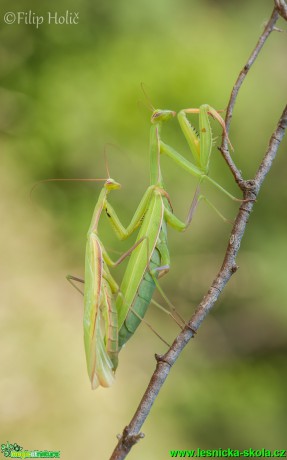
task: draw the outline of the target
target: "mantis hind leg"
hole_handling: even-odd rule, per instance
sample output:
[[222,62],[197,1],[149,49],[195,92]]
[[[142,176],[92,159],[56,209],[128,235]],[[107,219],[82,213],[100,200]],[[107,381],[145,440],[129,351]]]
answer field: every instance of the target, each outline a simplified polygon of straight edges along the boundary
[[200,189],[201,181],[200,181],[196,189],[194,197],[188,214],[186,225],[187,226],[190,224],[193,218],[194,213],[197,208],[198,205],[201,200],[204,200],[210,207],[225,223],[229,223],[233,224],[233,222],[226,218],[225,217],[212,202],[208,199],[207,199],[205,195],[200,194]]
[[210,207],[210,208],[214,210],[219,217],[226,223],[233,224],[234,222],[226,218],[217,208],[214,204],[203,195],[200,195],[198,199],[198,203],[200,200],[204,200]]
[[78,277],[76,277],[72,275],[67,275],[66,278],[69,283],[81,294],[84,295],[84,292],[74,283],[77,282],[84,284],[85,281],[82,279]]

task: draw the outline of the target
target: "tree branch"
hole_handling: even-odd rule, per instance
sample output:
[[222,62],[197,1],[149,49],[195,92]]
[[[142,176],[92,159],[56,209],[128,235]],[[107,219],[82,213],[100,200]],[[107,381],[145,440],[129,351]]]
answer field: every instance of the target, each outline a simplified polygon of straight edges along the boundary
[[[121,460],[125,459],[132,447],[144,436],[140,430],[148,415],[157,396],[169,374],[171,368],[186,345],[195,334],[202,322],[214,305],[233,274],[237,271],[236,259],[249,217],[263,182],[271,167],[287,127],[287,104],[270,139],[268,147],[264,157],[253,180],[244,180],[240,172],[233,162],[229,154],[227,140],[224,136],[220,149],[239,186],[243,192],[244,200],[240,207],[234,224],[231,233],[222,265],[211,286],[186,326],[175,339],[167,353],[161,356],[156,355],[156,368],[138,407],[129,425],[125,427],[110,460]],[[241,86],[250,68],[256,59],[266,40],[272,31],[279,15],[278,10],[283,17],[285,4],[283,0],[275,0],[276,6],[256,46],[247,63],[241,71],[233,88],[228,106],[226,117],[226,125],[229,130],[235,103]]]
[[230,133],[229,132],[234,108],[238,93],[250,69],[254,63],[267,39],[273,30],[276,23],[278,19],[279,15],[277,8],[275,7],[268,22],[267,23],[255,47],[246,63],[240,72],[238,77],[233,87],[227,109],[225,118],[226,128],[226,132],[223,132],[222,143],[219,149],[221,152],[233,175],[237,184],[243,191],[244,187],[243,179],[242,175],[240,171],[236,166],[230,155],[228,147],[228,140],[226,134]]

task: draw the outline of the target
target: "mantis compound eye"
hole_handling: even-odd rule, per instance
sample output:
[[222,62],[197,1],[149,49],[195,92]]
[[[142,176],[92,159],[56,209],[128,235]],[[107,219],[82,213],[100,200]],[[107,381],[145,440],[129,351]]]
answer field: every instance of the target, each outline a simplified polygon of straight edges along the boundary
[[171,118],[175,117],[176,113],[176,112],[169,110],[162,110],[158,109],[153,112],[151,119],[151,123],[155,124],[160,122],[169,120]]
[[105,187],[109,190],[116,190],[121,188],[121,184],[120,184],[112,179],[111,178],[107,179],[107,180],[105,184]]

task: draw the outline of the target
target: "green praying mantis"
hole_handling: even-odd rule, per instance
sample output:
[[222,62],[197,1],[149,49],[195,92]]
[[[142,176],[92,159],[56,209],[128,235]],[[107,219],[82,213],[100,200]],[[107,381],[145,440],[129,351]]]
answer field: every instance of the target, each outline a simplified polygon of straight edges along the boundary
[[[108,179],[49,179],[40,182],[55,181],[105,181],[104,185],[95,206],[91,222],[87,234],[87,238],[85,260],[85,280],[72,276],[68,275],[67,279],[80,293],[84,295],[84,312],[83,319],[84,341],[87,369],[91,384],[92,390],[99,386],[110,387],[114,381],[114,373],[118,363],[118,330],[117,311],[115,305],[115,296],[118,292],[119,286],[111,274],[108,267],[115,267],[121,263],[132,251],[136,244],[120,257],[117,261],[113,261],[107,252],[98,234],[98,229],[99,221],[106,204],[110,191],[120,189],[121,185],[109,177]],[[84,294],[74,283],[74,281],[84,283]]]
[[108,266],[115,267],[123,260],[122,256],[118,261],[113,262],[107,253],[98,235],[98,223],[109,192],[120,188],[121,185],[109,178],[105,183],[95,207],[91,223],[87,235],[85,262],[84,316],[83,322],[84,330],[84,342],[88,373],[91,383],[92,389],[96,388],[100,385],[104,387],[110,387],[114,380],[114,371],[117,366],[118,342],[117,317],[117,312],[115,308],[114,296],[118,289],[118,285],[110,273]]
[[[164,187],[160,164],[160,154],[166,154],[181,167],[199,179],[199,185],[206,179],[228,196],[237,201],[243,201],[234,197],[220,185],[208,176],[213,141],[209,115],[218,121],[225,131],[225,124],[218,112],[208,105],[204,105],[197,109],[186,109],[179,112],[178,117],[179,123],[193,155],[194,163],[189,161],[161,140],[161,126],[177,114],[171,110],[154,110],[151,118],[150,141],[150,184],[143,196],[128,226],[124,227],[107,198],[110,191],[121,188],[119,184],[111,179],[107,179],[95,207],[91,224],[88,231],[85,261],[84,316],[84,341],[88,372],[93,390],[99,386],[107,387],[111,386],[118,363],[118,352],[132,336],[142,320],[151,301],[155,288],[159,286],[157,279],[169,271],[170,261],[167,239],[167,229],[168,225],[179,231],[185,231],[190,224],[197,204],[200,198],[198,187],[185,223],[173,214],[168,193]],[[136,243],[114,263],[109,256],[98,234],[98,222],[103,211],[105,211],[119,239],[126,239],[139,228]],[[108,267],[114,267],[121,263],[128,256],[130,256],[120,287],[111,274]],[[190,113],[199,113],[199,136],[190,124],[186,115]],[[168,301],[173,316],[174,308]]]
[[[185,231],[191,222],[197,203],[204,196],[199,196],[199,186],[191,205],[186,222],[182,222],[172,212],[167,193],[163,193],[164,189],[163,179],[161,173],[159,158],[159,153],[165,153],[180,165],[198,178],[200,183],[206,178],[210,179],[207,175],[212,147],[212,132],[208,117],[209,113],[225,128],[224,121],[216,111],[209,106],[205,105],[197,109],[188,109],[179,113],[179,121],[190,146],[197,165],[194,165],[161,141],[160,136],[161,125],[175,116],[175,112],[168,110],[155,110],[151,118],[152,123],[150,133],[150,187],[160,187],[160,195],[154,190],[151,195],[146,194],[137,211],[138,218],[143,213],[142,224],[137,238],[145,239],[149,249],[144,248],[142,243],[133,253],[130,259],[119,290],[127,301],[124,305],[122,296],[118,296],[116,303],[118,313],[119,341],[119,350],[135,332],[149,305],[155,289],[158,285],[157,277],[162,276],[169,271],[170,261],[167,240],[167,224],[179,231]],[[130,235],[138,223],[135,219],[127,229],[122,228],[115,218],[111,207],[107,207],[107,212],[122,239]],[[196,113],[198,110],[200,115],[200,137],[188,122],[185,113]],[[233,199],[237,200],[232,195],[211,179],[212,183]],[[172,305],[168,302],[170,308],[173,309]]]

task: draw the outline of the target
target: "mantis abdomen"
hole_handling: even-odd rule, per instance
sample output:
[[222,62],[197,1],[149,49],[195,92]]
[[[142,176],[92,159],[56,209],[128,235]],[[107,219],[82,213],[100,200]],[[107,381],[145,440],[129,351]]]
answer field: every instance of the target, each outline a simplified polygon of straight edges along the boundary
[[146,271],[138,287],[136,295],[123,324],[119,332],[118,341],[119,349],[125,344],[134,333],[139,325],[147,310],[151,302],[156,286],[154,279],[154,276],[157,277],[157,272],[155,272],[155,275],[151,275],[150,271],[152,271],[159,267],[161,262],[161,257],[159,252],[156,247],[153,252],[149,263],[149,267]]

